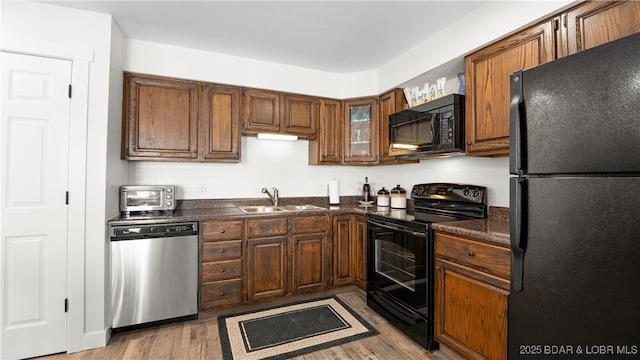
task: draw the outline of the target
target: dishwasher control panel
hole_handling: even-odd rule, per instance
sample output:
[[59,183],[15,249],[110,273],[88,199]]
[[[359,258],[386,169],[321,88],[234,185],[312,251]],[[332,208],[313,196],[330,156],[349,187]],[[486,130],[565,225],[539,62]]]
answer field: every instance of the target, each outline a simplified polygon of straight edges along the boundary
[[146,224],[134,224],[128,225],[110,226],[109,233],[111,240],[139,238],[177,236],[197,235],[198,231],[198,222],[189,222],[187,223],[168,223]]

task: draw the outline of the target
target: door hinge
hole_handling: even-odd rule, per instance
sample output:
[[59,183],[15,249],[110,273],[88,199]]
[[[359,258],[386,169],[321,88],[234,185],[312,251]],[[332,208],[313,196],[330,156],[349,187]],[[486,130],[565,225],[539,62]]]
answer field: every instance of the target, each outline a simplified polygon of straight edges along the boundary
[[68,298],[65,298],[64,305],[65,313],[68,312],[69,308],[69,303]]
[[70,83],[68,86],[68,97],[71,98],[72,98],[72,86]]
[[68,205],[69,203],[69,191],[66,191],[65,198],[65,204]]

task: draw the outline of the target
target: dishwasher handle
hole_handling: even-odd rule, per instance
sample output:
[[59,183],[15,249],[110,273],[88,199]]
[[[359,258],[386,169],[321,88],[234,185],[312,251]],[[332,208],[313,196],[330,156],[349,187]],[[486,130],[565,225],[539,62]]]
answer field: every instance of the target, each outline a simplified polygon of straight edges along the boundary
[[115,226],[109,226],[109,234],[111,241],[129,240],[150,238],[173,237],[194,235],[198,235],[198,222],[191,222],[187,223],[167,223],[145,224],[135,224]]

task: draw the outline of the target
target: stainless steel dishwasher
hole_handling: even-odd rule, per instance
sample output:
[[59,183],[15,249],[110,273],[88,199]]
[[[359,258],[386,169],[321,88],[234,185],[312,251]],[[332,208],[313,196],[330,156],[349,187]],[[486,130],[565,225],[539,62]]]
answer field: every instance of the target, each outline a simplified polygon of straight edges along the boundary
[[133,224],[109,226],[111,250],[111,305],[112,329],[172,319],[177,320],[197,317],[198,283],[198,222],[180,223]]

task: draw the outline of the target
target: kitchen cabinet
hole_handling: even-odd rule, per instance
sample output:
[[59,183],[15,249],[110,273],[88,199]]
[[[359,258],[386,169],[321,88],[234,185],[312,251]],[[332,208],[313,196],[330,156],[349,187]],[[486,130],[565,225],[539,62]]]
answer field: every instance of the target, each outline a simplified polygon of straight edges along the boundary
[[309,215],[303,216],[251,219],[246,219],[247,253],[247,301],[257,301],[292,294],[322,290],[327,287],[327,276],[329,272],[328,253],[328,244],[329,222],[328,215]]
[[183,80],[125,73],[124,87],[123,116],[122,158],[129,160],[233,162],[240,162],[240,88]]
[[199,93],[200,84],[198,82],[150,76],[137,75],[125,73],[124,80],[122,158],[129,160],[153,160],[196,161],[198,157],[198,127]]
[[242,237],[243,221],[238,219],[233,221],[204,221],[200,224],[202,229],[201,238],[201,273],[200,309],[206,309],[214,307],[235,305],[242,303]]
[[367,237],[368,236],[367,229],[366,216],[354,215],[355,223],[355,232],[354,232],[356,243],[356,285],[366,291],[367,271],[367,244],[368,246]]
[[280,218],[256,219],[250,218],[246,220],[245,231],[247,239],[246,277],[247,300],[252,302],[287,295],[287,276],[288,268],[287,253],[289,221],[288,217],[278,217]]
[[344,136],[343,159],[343,163],[349,165],[368,165],[375,163],[379,160],[378,151],[378,123],[377,98],[363,98],[350,100],[344,102],[344,123],[343,132]]
[[466,71],[465,80],[467,89],[466,100],[466,155],[485,156],[500,156],[509,154],[509,107],[510,99],[509,76],[515,71],[528,69],[635,33],[640,32],[640,3],[633,1],[587,1],[531,27],[492,44],[465,57]]
[[201,161],[238,162],[240,159],[241,138],[240,129],[240,122],[241,88],[212,84],[204,84],[202,91],[202,105],[200,117],[200,143],[201,145],[200,156]]
[[593,2],[589,1],[580,4],[570,9],[556,18],[558,22],[558,31],[562,40],[558,57],[569,55],[607,43],[626,36],[640,32],[640,3],[636,1],[599,1]]
[[243,89],[243,119],[242,134],[247,135],[253,135],[262,132],[296,135],[302,138],[312,138],[318,135],[319,101],[316,97],[282,93],[257,89]]
[[390,140],[389,133],[389,115],[404,110],[407,103],[402,89],[394,89],[384,94],[379,97],[379,116],[378,125],[379,123],[378,140],[379,164],[417,163],[420,160],[397,160],[396,158],[389,155]]
[[466,155],[487,156],[508,155],[509,147],[510,76],[514,71],[531,68],[552,61],[554,57],[554,43],[553,21],[549,20],[510,36],[465,57],[466,70],[465,79],[466,85],[465,108],[466,106],[465,123]]
[[308,163],[311,165],[339,165],[342,160],[342,102],[338,100],[324,99],[320,99],[320,111],[318,137],[309,140],[309,159]]
[[317,291],[326,289],[329,270],[328,245],[329,219],[327,215],[320,216],[298,216],[293,218],[293,240],[292,281],[293,287],[292,292],[295,294],[299,293]]
[[355,282],[357,275],[357,258],[356,253],[357,249],[356,240],[354,234],[355,223],[353,215],[337,215],[333,217],[333,244],[332,248],[333,252],[333,285],[347,285]]
[[436,231],[435,240],[435,296],[434,332],[437,341],[470,359],[506,359],[507,347],[507,318],[509,287],[510,251],[508,247],[486,243],[470,238]]

